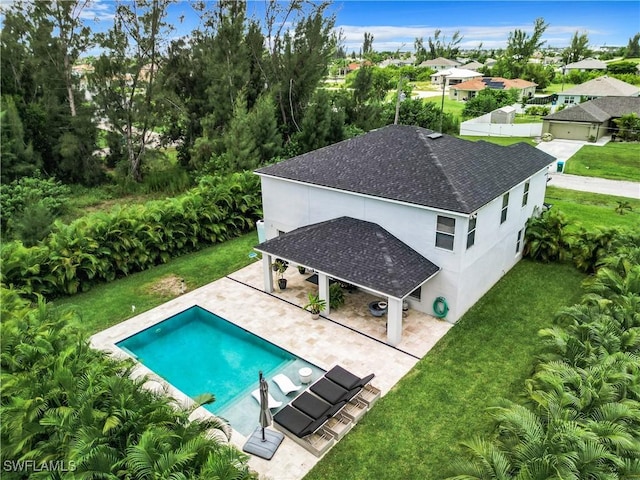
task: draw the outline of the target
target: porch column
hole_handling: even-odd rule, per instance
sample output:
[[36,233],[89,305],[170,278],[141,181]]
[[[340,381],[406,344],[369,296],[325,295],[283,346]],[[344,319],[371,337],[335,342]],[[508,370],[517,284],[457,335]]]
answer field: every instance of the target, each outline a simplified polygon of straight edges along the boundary
[[262,260],[263,270],[263,277],[264,291],[268,293],[272,293],[274,291],[274,287],[272,271],[272,256],[265,253]]
[[395,347],[401,341],[403,324],[402,317],[402,301],[399,299],[389,297],[387,300],[388,305],[387,316],[387,343]]
[[328,276],[324,274],[318,273],[318,278],[319,298],[325,300],[326,302],[325,308],[320,312],[324,315],[328,315],[330,313],[330,309],[329,278]]

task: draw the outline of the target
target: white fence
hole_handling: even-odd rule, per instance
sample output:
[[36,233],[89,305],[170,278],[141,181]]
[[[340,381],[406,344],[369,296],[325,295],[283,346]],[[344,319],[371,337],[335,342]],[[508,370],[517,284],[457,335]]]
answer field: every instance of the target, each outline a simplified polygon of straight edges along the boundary
[[491,123],[491,115],[490,113],[461,123],[460,130],[460,135],[475,136],[531,137],[541,136],[543,124],[539,123],[515,124],[503,124]]

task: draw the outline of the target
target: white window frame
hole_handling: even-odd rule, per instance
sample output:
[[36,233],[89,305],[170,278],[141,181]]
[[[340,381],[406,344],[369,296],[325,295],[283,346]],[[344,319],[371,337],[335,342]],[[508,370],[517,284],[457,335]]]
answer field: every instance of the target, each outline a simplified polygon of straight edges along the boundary
[[[452,251],[454,250],[455,242],[455,226],[456,220],[455,218],[442,215],[438,215],[436,219],[436,233],[435,246],[442,249]],[[440,229],[441,222],[440,218],[453,221],[453,226],[447,226],[447,230]],[[451,248],[445,246],[439,245],[439,239],[443,238],[447,239],[450,237],[451,239]],[[452,228],[452,231],[448,231],[448,230]]]
[[523,240],[524,231],[524,227],[523,229],[519,230],[517,234],[516,249],[516,254],[517,256],[520,252],[521,248],[521,244]]
[[474,215],[469,218],[467,237],[467,241],[466,248],[468,249],[472,247],[475,243],[475,236],[477,224],[477,215]]
[[509,196],[509,191],[502,196],[502,206],[501,211],[500,224],[504,224],[506,221],[508,216]]
[[524,207],[527,205],[528,201],[529,192],[530,188],[530,181],[526,181],[524,185],[523,197],[522,202],[522,206]]

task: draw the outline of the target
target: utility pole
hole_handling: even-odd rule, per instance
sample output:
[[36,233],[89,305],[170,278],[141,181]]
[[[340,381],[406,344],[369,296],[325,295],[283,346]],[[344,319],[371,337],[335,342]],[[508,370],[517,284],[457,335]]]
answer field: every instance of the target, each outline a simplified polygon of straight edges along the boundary
[[441,111],[440,120],[440,126],[439,130],[441,134],[442,133],[443,127],[443,112],[444,108],[445,90],[446,79],[447,75],[442,74],[444,75],[441,75],[442,89]]
[[395,114],[394,125],[397,125],[399,120],[399,113],[401,98],[401,94],[402,76],[399,76],[397,91],[397,95],[396,104]]

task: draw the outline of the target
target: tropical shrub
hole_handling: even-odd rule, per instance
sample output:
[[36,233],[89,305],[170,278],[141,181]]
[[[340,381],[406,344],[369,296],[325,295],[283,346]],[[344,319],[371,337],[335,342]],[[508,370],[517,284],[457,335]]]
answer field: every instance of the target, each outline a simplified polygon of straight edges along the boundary
[[10,242],[2,245],[0,256],[3,284],[24,290],[28,294],[40,294],[50,296],[70,294],[89,289],[94,283],[107,281],[166,262],[172,258],[239,235],[252,229],[261,215],[260,183],[258,177],[250,172],[237,173],[225,178],[204,177],[198,186],[183,196],[145,204],[117,208],[110,213],[98,213],[81,218],[68,225],[58,221],[54,223],[52,233],[40,244],[29,248],[19,242]]
[[531,378],[526,381],[526,395],[520,404],[503,400],[489,410],[496,422],[495,434],[489,439],[477,438],[463,443],[468,453],[468,457],[457,461],[453,468],[456,474],[449,479],[572,479],[607,479],[638,478],[640,473],[640,391],[638,384],[640,369],[640,247],[615,247],[609,256],[600,259],[601,266],[593,276],[585,281],[586,294],[580,304],[562,310],[556,315],[554,326],[540,332],[546,351]]
[[547,210],[539,216],[530,218],[527,223],[525,233],[525,242],[523,251],[523,255],[540,261],[547,262],[560,260],[566,257],[566,242],[564,229],[567,224],[567,219],[561,212],[552,210]]
[[330,309],[337,309],[345,303],[344,293],[343,289],[339,283],[332,283],[329,288],[330,304]]
[[[214,417],[204,420],[189,420],[192,410],[177,407],[171,398],[143,387],[148,378],[131,378],[133,363],[114,360],[91,348],[83,334],[71,325],[75,312],[53,311],[41,298],[34,308],[14,290],[2,287],[0,292],[2,301],[2,322],[0,326],[3,342],[1,358],[0,437],[3,446],[0,456],[3,465],[24,465],[15,472],[3,471],[3,478],[107,478],[115,479],[186,478],[200,479],[223,478],[245,479],[254,478],[247,466],[247,456],[221,439],[230,435],[229,425]],[[54,462],[68,473],[44,471],[40,473],[28,472],[48,462]]]
[[2,216],[0,217],[2,233],[10,235],[13,226],[25,219],[25,210],[34,209],[44,210],[51,220],[64,212],[65,204],[69,201],[70,188],[53,178],[44,179],[37,175],[30,177],[23,177],[8,183],[0,184],[0,203],[2,207]]

